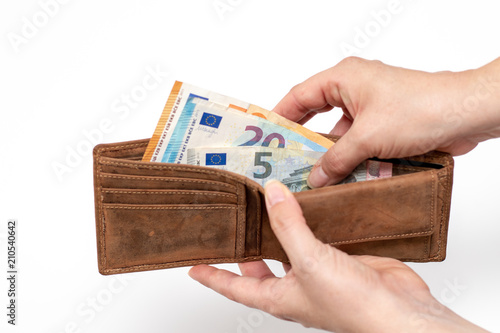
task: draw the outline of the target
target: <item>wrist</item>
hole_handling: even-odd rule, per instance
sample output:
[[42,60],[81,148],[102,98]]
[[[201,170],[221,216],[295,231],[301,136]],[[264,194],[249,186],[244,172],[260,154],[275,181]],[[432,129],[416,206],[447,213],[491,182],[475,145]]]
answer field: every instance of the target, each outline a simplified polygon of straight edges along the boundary
[[374,332],[373,331],[418,333],[423,332],[451,332],[455,333],[466,332],[488,332],[481,328],[461,317],[447,307],[442,304],[427,291],[415,294],[410,298],[406,295],[391,297],[384,300],[383,297],[379,303],[379,308],[365,316],[365,321],[363,325],[358,327],[356,331],[361,332]]
[[408,315],[408,332],[425,332],[429,331],[432,332],[436,331],[443,332],[487,332],[487,331],[461,317],[432,297],[425,305],[419,307]]
[[457,133],[458,136],[475,142],[480,142],[492,138],[500,136],[500,58],[478,69],[457,73],[462,81],[463,90],[455,108],[458,119],[462,118],[462,126],[458,126],[461,132]]

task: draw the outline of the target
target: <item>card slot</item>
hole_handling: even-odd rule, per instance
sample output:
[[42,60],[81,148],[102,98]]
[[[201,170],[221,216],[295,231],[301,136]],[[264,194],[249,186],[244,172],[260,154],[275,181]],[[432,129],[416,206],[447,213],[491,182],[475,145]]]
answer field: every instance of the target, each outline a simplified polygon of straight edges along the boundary
[[99,230],[102,234],[101,253],[105,254],[101,258],[100,266],[103,274],[131,270],[143,270],[153,266],[180,261],[205,259],[226,258],[235,258],[236,252],[237,205],[223,204],[197,205],[139,205],[117,204],[102,204],[101,226]]
[[124,175],[101,173],[99,175],[100,186],[104,188],[115,188],[138,189],[159,189],[182,190],[191,190],[212,191],[228,193],[236,193],[236,186],[226,183],[217,181],[201,179],[174,177],[146,176]]
[[[352,246],[347,244],[361,244],[380,241],[387,242],[398,239],[421,238],[425,239],[418,242],[408,243],[408,250],[414,255],[414,259],[429,258],[431,253],[429,238],[439,228],[436,195],[439,170],[434,169],[422,172],[388,178],[324,187],[294,194],[301,207],[308,225],[317,238],[323,242],[335,246],[343,246],[349,249],[356,247],[361,251],[375,248],[362,245]],[[287,257],[273,233],[269,223],[262,223],[262,254],[268,258],[270,253],[279,258]],[[408,259],[408,255],[402,250],[392,257]],[[355,252],[366,254],[378,253],[380,252]]]
[[[322,241],[333,245],[390,239],[427,236],[435,231],[436,207],[437,169],[428,171],[388,178],[335,187],[330,190],[326,188],[318,189],[314,192],[302,192],[295,195],[303,208],[303,213],[307,220],[315,221],[309,225]],[[321,208],[314,204],[320,197],[330,205]],[[318,219],[317,216],[326,216],[322,219]]]
[[145,162],[129,159],[121,159],[114,157],[100,156],[97,162],[97,170],[101,173],[124,175],[166,177],[190,178],[207,180],[223,182],[235,186],[240,186],[246,183],[247,177],[223,170],[219,170],[209,167],[181,164],[149,162]]
[[103,188],[102,193],[103,203],[141,204],[188,204],[192,205],[201,204],[237,204],[237,197],[235,194],[222,192],[195,190],[169,190],[147,189],[127,189],[111,188],[113,189]]

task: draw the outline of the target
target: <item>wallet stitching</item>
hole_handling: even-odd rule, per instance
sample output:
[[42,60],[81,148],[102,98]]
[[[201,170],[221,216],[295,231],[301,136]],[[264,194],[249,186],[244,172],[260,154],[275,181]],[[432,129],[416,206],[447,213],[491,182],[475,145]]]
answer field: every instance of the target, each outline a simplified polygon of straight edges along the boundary
[[[101,164],[97,163],[96,167],[97,171],[97,185],[99,197],[99,201],[98,208],[99,212],[98,214],[100,218],[99,228],[99,232],[101,236],[99,241],[101,250],[101,257],[100,259],[102,267],[106,267],[107,259],[105,249],[105,220],[104,213],[102,207],[103,202],[102,201],[102,197],[101,174]],[[97,150],[97,162],[99,162],[100,150]]]
[[[193,193],[177,191],[172,191],[166,190],[165,192],[161,191],[130,191],[126,190],[122,191],[118,190],[113,190],[103,189],[103,192],[109,194],[155,194],[176,195],[198,195],[198,193]],[[210,193],[210,191],[207,191],[207,193],[203,193],[203,195],[214,196],[226,197],[233,198],[237,197],[237,195],[229,193],[225,194],[221,193]]]
[[446,201],[443,200],[443,205],[445,205],[444,210],[444,211],[441,215],[441,216],[438,245],[438,249],[437,254],[432,258],[441,258],[442,256],[442,252],[441,254],[442,249],[443,235],[444,231],[443,229],[443,225],[445,222],[445,216],[449,216],[450,205],[448,204],[451,200],[451,192],[450,188],[451,176],[450,172],[447,172],[446,177],[446,184],[442,184],[445,189],[446,197]]
[[451,174],[448,170],[448,166],[450,165],[447,160],[447,164],[444,172],[446,173],[446,183],[444,184],[438,183],[443,186],[445,191],[445,200],[443,200],[444,210],[440,215],[441,216],[440,221],[440,229],[438,234],[439,236],[437,243],[438,243],[438,249],[436,255],[429,257],[429,260],[435,259],[439,259],[443,257],[441,251],[442,251],[443,235],[443,226],[445,222],[445,217],[450,207],[448,203],[451,199],[451,191],[449,191],[449,187],[451,178]]
[[120,209],[153,210],[201,210],[224,209],[236,209],[236,206],[227,206],[229,205],[221,206],[198,206],[186,205],[164,206],[129,206],[118,204],[103,204],[104,208],[109,209]]
[[384,235],[368,237],[355,239],[353,240],[340,241],[328,243],[330,245],[336,245],[354,243],[362,241],[372,240],[379,239],[390,239],[409,236],[425,235],[429,235],[431,231],[422,231],[420,232],[411,233],[407,233],[392,235]]
[[[260,256],[253,256],[241,258],[236,260],[236,262],[234,258],[219,258],[209,259],[211,258],[185,260],[156,264],[152,264],[136,265],[124,268],[108,268],[103,271],[107,273],[120,272],[126,272],[139,271],[153,269],[157,269],[178,267],[188,265],[208,264],[227,263],[232,263],[248,261],[262,259],[270,259],[279,261],[283,261],[283,258],[273,257],[264,257]],[[289,262],[288,259],[284,261]]]
[[[447,222],[449,219],[451,207],[452,177],[453,170],[450,170],[447,174],[447,189],[446,194],[447,192],[447,197],[445,209],[446,218]],[[447,238],[446,234],[442,239],[441,234],[442,233],[444,233],[443,229],[441,229],[439,245],[439,249],[440,249],[443,241],[443,238]],[[445,217],[442,217],[441,224],[441,225],[445,224]],[[443,254],[440,253],[439,256],[443,258]]]
[[[154,169],[166,169],[186,171],[190,171],[198,173],[212,174],[213,175],[220,176],[220,173],[208,170],[192,168],[188,167],[184,167],[165,165],[149,165],[135,164],[123,162],[101,161],[101,164],[109,165],[113,165],[129,167],[137,168]],[[227,174],[224,176],[238,183],[241,183],[241,180],[237,178]],[[151,162],[141,162],[144,163],[153,163]]]
[[101,174],[100,177],[105,178],[125,179],[134,180],[150,180],[154,181],[177,182],[185,182],[205,184],[215,185],[219,185],[229,187],[237,192],[236,186],[234,185],[221,182],[216,182],[208,180],[185,179],[161,177],[140,176],[130,175],[131,176],[123,175],[105,175]]
[[138,143],[119,145],[121,144],[114,145],[110,147],[101,147],[97,149],[97,153],[100,157],[102,151],[109,151],[118,150],[119,148],[120,151],[127,150],[133,150],[131,149],[141,146],[145,146],[146,148],[149,142],[144,142],[142,143]]
[[[431,230],[434,230],[434,219],[436,214],[435,209],[435,197],[436,193],[435,192],[436,188],[435,177],[435,172],[431,172],[431,189],[430,204],[431,208],[430,215],[430,222]],[[428,243],[427,241],[426,251],[425,253],[426,257],[429,257],[430,255],[431,241],[430,243],[430,238]]]
[[257,250],[259,255],[261,255],[261,235],[263,214],[262,209],[260,197],[258,190],[252,189],[252,193],[253,192],[257,202],[257,212],[258,216],[257,231]]
[[[237,227],[236,229],[238,234],[236,240],[237,238],[237,244],[235,244],[235,253],[234,258],[244,257],[244,240],[246,224],[246,209],[246,205],[244,205],[245,201],[243,197],[244,191],[244,186],[237,186],[236,192],[237,190],[238,202],[238,210]],[[245,212],[244,213],[243,208],[245,208]]]

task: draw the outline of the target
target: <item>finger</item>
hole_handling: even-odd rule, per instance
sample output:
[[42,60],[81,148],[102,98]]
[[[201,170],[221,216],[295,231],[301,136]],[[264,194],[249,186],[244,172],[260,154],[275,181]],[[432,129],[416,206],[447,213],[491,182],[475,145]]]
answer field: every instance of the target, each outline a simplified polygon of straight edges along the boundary
[[283,263],[282,265],[285,272],[286,275],[291,269],[291,265],[287,263]]
[[324,112],[330,110],[335,106],[345,107],[338,90],[338,86],[334,85],[332,90],[332,80],[333,68],[319,73],[311,77],[302,83],[293,87],[290,91],[275,107],[273,111],[293,121],[299,121],[312,111],[316,111],[308,117],[304,119],[304,123],[318,112]]
[[191,268],[189,272],[190,277],[207,287],[228,298],[229,299],[253,308],[263,309],[266,303],[275,296],[273,294],[275,284],[279,282],[279,278],[271,278],[263,281],[257,278],[251,277],[240,276],[234,273],[221,269],[206,265],[198,265]]
[[352,125],[353,121],[348,118],[347,118],[344,114],[336,124],[330,133],[331,135],[342,136],[349,130]]
[[303,125],[305,124],[317,114],[316,112],[308,112],[301,118],[296,121],[298,124]]
[[247,262],[243,263],[239,263],[238,265],[243,276],[255,277],[262,280],[268,278],[275,276],[264,261],[260,260],[260,261]]
[[272,229],[289,258],[292,267],[300,265],[303,258],[312,257],[319,242],[315,237],[307,225],[298,202],[292,194],[284,185],[277,181],[270,181],[266,183],[265,190],[266,205]]
[[358,165],[368,158],[372,157],[370,153],[354,136],[352,129],[351,129],[332,146],[320,159],[310,173],[307,182],[310,188],[315,188],[338,183],[354,170]]

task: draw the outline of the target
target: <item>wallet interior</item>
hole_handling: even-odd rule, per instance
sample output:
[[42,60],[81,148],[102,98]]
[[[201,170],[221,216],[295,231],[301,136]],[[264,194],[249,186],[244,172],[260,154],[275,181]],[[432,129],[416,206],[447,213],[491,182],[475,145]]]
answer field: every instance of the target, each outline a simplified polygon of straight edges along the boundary
[[[272,258],[287,263],[287,257],[271,229],[265,208],[263,188],[252,180],[234,173],[200,166],[145,162],[141,160],[149,140],[138,140],[123,143],[98,145],[94,150],[94,173],[96,224],[99,269],[102,274],[111,274],[210,263],[237,262]],[[356,183],[337,185],[295,193],[310,228],[320,240],[351,254],[365,254],[387,256],[407,261],[440,261],[445,257],[452,180],[453,160],[448,154],[433,152],[424,155],[390,161],[393,165],[393,177]]]

